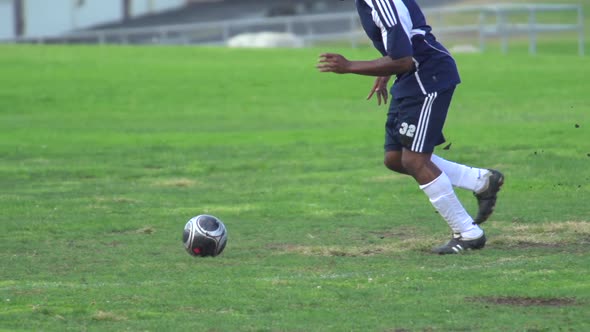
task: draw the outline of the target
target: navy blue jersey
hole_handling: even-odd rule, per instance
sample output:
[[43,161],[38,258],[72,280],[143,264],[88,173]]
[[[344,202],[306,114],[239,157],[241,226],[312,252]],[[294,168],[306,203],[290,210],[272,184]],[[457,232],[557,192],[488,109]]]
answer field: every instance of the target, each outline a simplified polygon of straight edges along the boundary
[[393,60],[409,56],[413,58],[415,65],[415,70],[398,76],[391,90],[393,98],[422,95],[445,90],[460,83],[460,79],[456,64],[450,53],[435,37],[431,32],[431,28],[426,22],[424,15],[415,0],[356,0],[356,6],[361,20],[362,26],[375,47],[384,56],[390,56]]

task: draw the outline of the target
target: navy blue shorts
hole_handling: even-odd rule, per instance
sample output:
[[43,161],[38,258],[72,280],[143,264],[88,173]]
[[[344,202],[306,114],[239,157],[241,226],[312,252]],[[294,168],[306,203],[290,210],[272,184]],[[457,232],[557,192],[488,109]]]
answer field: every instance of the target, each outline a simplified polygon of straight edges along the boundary
[[455,87],[440,92],[436,92],[421,96],[413,96],[396,99],[392,99],[387,117],[385,138],[384,151],[399,151],[405,148],[415,152],[424,153],[433,153],[435,146],[445,143],[445,139],[442,132]]

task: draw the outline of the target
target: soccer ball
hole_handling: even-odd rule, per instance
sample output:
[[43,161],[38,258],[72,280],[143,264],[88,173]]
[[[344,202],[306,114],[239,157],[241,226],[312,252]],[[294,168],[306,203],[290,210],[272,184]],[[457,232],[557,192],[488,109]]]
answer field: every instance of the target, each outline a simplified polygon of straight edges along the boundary
[[224,249],[227,242],[227,232],[224,223],[216,217],[211,215],[199,215],[192,218],[185,224],[183,235],[183,241],[185,249],[190,255],[203,257],[208,256],[218,256]]

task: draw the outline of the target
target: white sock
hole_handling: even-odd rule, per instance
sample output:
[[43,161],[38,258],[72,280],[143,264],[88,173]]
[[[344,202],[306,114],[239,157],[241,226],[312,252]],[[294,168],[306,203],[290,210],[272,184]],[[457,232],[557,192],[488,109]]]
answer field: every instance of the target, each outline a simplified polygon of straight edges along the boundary
[[446,160],[433,154],[431,160],[440,170],[447,174],[453,186],[479,193],[487,187],[488,176],[489,170],[485,169],[471,167]]
[[484,233],[478,225],[473,224],[473,220],[462,205],[455,193],[451,181],[444,171],[440,176],[431,182],[420,187],[426,194],[429,198],[431,203],[448,224],[455,234],[459,234],[466,239],[473,239],[478,238]]

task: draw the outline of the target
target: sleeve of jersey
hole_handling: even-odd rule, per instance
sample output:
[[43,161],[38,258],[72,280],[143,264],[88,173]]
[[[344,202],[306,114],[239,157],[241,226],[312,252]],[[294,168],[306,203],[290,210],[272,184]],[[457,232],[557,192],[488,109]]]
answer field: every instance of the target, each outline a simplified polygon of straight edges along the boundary
[[387,53],[393,60],[398,59],[409,56],[413,56],[413,49],[410,38],[406,33],[403,27],[399,23],[387,28],[387,41],[386,39],[387,47]]
[[362,25],[367,35],[371,40],[374,46],[384,57],[387,53],[381,33],[380,29],[371,21],[363,20]]
[[383,56],[387,55],[386,49],[383,40],[380,29],[376,26],[372,19],[371,14],[371,9],[368,7],[359,5],[359,2],[357,2],[357,6],[361,23],[361,24],[367,35],[371,40],[374,46]]
[[386,50],[383,42],[380,38],[378,39],[374,38],[376,39],[371,38],[374,46],[383,56],[385,56],[387,55],[387,51]]

